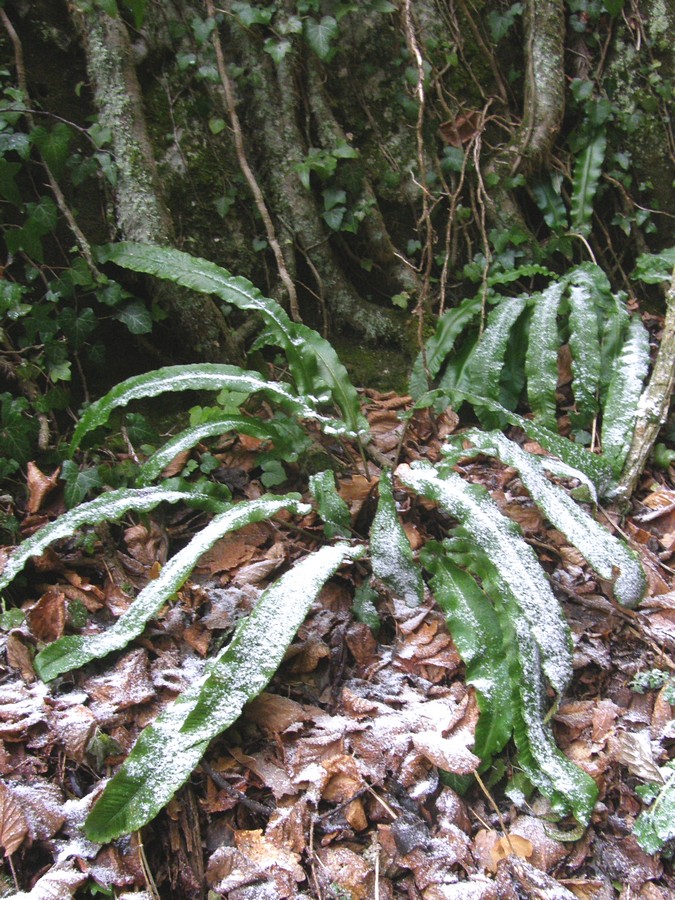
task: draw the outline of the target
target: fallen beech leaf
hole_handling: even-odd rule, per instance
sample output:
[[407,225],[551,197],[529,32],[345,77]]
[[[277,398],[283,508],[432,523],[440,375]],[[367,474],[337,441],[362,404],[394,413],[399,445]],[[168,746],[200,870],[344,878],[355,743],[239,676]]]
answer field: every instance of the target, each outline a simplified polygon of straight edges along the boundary
[[496,871],[498,863],[502,860],[514,855],[526,860],[533,854],[533,848],[532,844],[528,839],[516,834],[509,834],[499,838],[493,846],[491,851],[492,871]]
[[30,630],[37,640],[43,643],[50,643],[61,637],[65,629],[66,617],[66,606],[64,593],[57,588],[53,587],[47,590],[33,607],[25,613]]
[[665,781],[658,767],[654,761],[649,734],[645,731],[637,732],[619,731],[611,742],[611,748],[614,759],[621,764],[626,766],[630,772],[643,780],[661,784]]
[[356,474],[350,479],[339,479],[338,484],[338,492],[342,499],[349,503],[355,501],[366,499],[375,488],[379,480],[375,477],[371,477],[370,481],[363,475]]
[[22,678],[29,683],[35,681],[36,676],[32,663],[32,657],[30,652],[23,642],[19,634],[12,633],[7,637],[6,650],[7,663],[10,668],[20,672]]
[[372,872],[372,866],[360,855],[345,847],[331,847],[320,850],[317,855],[324,873],[333,887],[349,893],[353,900],[363,900],[370,895],[368,879]]
[[455,119],[446,121],[440,125],[439,131],[444,141],[450,145],[455,147],[460,148],[474,138],[480,132],[480,120],[481,116],[480,112],[474,110],[464,114],[456,116]]
[[27,463],[27,483],[28,493],[27,512],[30,514],[36,514],[41,507],[46,496],[57,487],[60,468],[57,468],[50,476],[46,476],[32,461]]
[[473,730],[468,728],[460,728],[448,737],[444,737],[437,732],[429,731],[412,735],[413,746],[427,759],[439,768],[457,774],[472,774],[480,764],[481,760],[468,749],[468,745],[472,745],[475,739]]
[[564,859],[568,856],[569,848],[563,843],[554,839],[547,834],[545,821],[531,816],[520,816],[511,824],[510,837],[515,846],[515,841],[526,840],[530,845],[530,853],[518,853],[519,856],[526,858],[537,868],[547,872],[551,871]]
[[12,855],[22,843],[28,832],[27,824],[19,802],[7,786],[0,782],[0,843],[4,849],[7,856]]

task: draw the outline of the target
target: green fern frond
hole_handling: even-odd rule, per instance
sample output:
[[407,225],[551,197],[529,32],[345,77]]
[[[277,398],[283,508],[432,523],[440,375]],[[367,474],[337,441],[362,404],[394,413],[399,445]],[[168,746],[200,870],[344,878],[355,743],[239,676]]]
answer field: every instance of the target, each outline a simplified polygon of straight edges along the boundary
[[637,414],[639,401],[649,366],[650,354],[648,334],[639,316],[634,315],[631,319],[626,340],[613,368],[603,412],[602,437],[603,454],[610,463],[617,478],[619,477],[631,446],[631,441]]
[[586,236],[590,231],[594,200],[596,195],[604,162],[607,143],[606,136],[602,131],[591,137],[587,145],[577,158],[574,168],[573,179],[573,189],[571,203],[571,230]]
[[525,367],[527,378],[527,391],[530,407],[538,424],[553,431],[557,430],[556,407],[556,389],[558,381],[558,353],[560,342],[557,321],[558,313],[565,285],[561,281],[553,284],[533,299]]
[[340,543],[321,550],[299,563],[264,592],[250,616],[242,621],[229,645],[208,663],[204,675],[176,700],[149,726],[144,729],[124,764],[108,784],[86,820],[85,832],[90,839],[102,843],[138,830],[155,816],[189,777],[200,761],[210,741],[238,718],[245,704],[263,690],[281,663],[288,647],[322,587],[345,560],[358,558],[364,550]]

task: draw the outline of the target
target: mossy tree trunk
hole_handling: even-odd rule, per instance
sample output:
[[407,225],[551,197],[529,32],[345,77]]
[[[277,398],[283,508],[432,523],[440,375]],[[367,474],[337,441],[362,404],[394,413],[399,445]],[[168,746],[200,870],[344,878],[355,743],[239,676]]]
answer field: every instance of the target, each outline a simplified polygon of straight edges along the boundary
[[[577,9],[556,0],[499,1],[276,0],[272,4],[181,0],[143,4],[115,0],[37,0],[32,4],[7,0],[4,9],[27,46],[27,85],[38,101],[44,76],[34,48],[48,39],[81,54],[80,65],[87,68],[99,138],[107,133],[116,175],[106,240],[123,238],[179,246],[247,277],[313,327],[357,345],[367,344],[406,362],[438,315],[478,289],[488,298],[490,284],[511,279],[515,293],[540,287],[532,262],[558,274],[593,255],[617,288],[635,290],[628,277],[638,252],[660,248],[672,241],[671,182],[674,143],[668,114],[673,78],[672,9],[654,0]],[[166,289],[146,299],[164,309],[186,359],[239,360],[259,325],[205,298]],[[581,240],[567,232],[576,161],[599,132],[607,139],[601,175],[586,198],[588,213]],[[78,116],[45,98],[43,113],[88,128],[85,91]],[[90,212],[77,209],[84,238],[102,244],[101,227],[89,228]],[[84,195],[65,180],[62,190],[72,209]],[[659,304],[647,292],[636,301]]]

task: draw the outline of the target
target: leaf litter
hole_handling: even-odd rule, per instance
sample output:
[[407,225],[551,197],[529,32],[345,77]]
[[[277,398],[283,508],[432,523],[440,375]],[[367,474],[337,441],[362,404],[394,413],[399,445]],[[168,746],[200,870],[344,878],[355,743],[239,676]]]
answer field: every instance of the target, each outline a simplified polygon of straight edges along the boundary
[[[117,620],[153,576],[153,563],[173,556],[178,507],[128,527],[115,551],[117,566],[93,568],[55,544],[28,565],[23,615],[0,634],[3,673],[0,690],[0,839],[5,855],[5,895],[35,899],[86,896],[92,888],[120,896],[270,898],[406,898],[476,900],[524,897],[657,900],[675,895],[670,855],[642,851],[631,831],[644,805],[639,792],[663,782],[675,740],[668,679],[675,670],[675,596],[671,569],[673,488],[664,475],[645,474],[638,512],[624,526],[651,578],[648,597],[635,612],[617,608],[585,561],[574,553],[522,490],[516,471],[481,457],[461,463],[463,477],[485,486],[520,522],[564,609],[574,641],[574,679],[552,721],[558,747],[594,779],[600,791],[590,827],[582,836],[570,824],[549,825],[549,804],[530,790],[507,753],[486,773],[471,748],[479,709],[447,627],[428,590],[409,606],[382,582],[375,585],[379,632],[354,619],[352,600],[360,569],[343,570],[325,586],[274,679],[227,731],[210,744],[203,765],[144,832],[102,846],[86,839],[81,827],[105,780],[127,757],[142,729],[204,676],[205,656],[224,646],[278,572],[316,548],[320,529],[311,513],[302,532],[257,523],[222,539],[136,640],[108,660],[93,662],[47,686],[35,676],[31,659],[43,644],[72,631],[79,607],[87,610],[91,634]],[[430,427],[427,411],[417,411],[404,427],[398,413],[409,408],[409,399],[367,392],[375,447],[392,461],[401,447],[403,461],[439,460],[442,437]],[[376,512],[370,498],[381,471],[354,464],[355,475],[337,477],[337,491],[349,507],[353,525]],[[393,483],[396,508],[412,549],[438,535],[438,517],[423,499],[410,502]],[[44,504],[58,504],[58,481],[30,466],[27,521],[44,524],[52,515]],[[636,677],[653,669],[665,672],[665,683],[640,693],[630,687]],[[251,500],[264,493],[247,465],[240,489]]]

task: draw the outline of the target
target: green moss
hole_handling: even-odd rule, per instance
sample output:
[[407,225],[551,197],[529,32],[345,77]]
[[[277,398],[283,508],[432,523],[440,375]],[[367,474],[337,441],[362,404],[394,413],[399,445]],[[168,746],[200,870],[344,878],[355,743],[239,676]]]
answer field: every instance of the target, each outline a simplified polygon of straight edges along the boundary
[[356,385],[382,391],[395,391],[402,394],[407,393],[407,381],[412,363],[411,359],[398,348],[376,347],[365,346],[354,338],[343,335],[334,339],[332,342],[341,360],[347,369],[352,380]]

